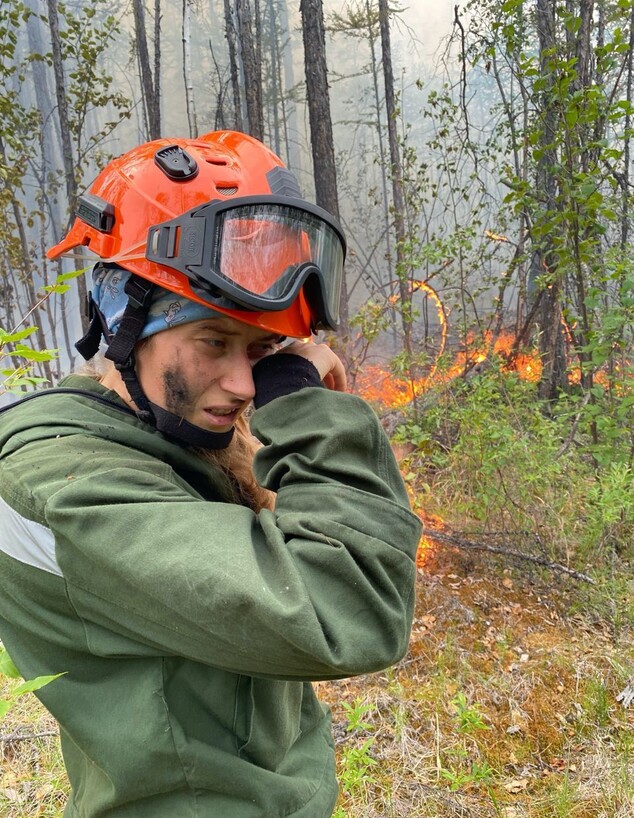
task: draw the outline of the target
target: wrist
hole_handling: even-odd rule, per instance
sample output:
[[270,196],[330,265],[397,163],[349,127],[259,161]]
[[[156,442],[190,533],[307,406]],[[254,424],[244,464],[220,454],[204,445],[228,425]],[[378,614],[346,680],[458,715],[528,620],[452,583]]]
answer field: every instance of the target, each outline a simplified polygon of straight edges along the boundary
[[318,370],[313,363],[301,356],[291,353],[280,352],[261,359],[252,369],[256,393],[254,399],[254,404],[257,409],[278,397],[291,394],[307,387],[319,387],[323,386]]

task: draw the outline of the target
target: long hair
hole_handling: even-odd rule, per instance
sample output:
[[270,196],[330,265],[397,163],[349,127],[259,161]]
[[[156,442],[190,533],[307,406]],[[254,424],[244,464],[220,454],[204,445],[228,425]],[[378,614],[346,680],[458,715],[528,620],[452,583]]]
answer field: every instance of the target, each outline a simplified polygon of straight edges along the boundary
[[[261,445],[251,433],[247,419],[243,414],[235,424],[235,432],[229,445],[224,449],[214,450],[190,448],[195,454],[217,466],[229,480],[234,494],[235,502],[248,507],[257,512],[263,509],[273,509],[276,494],[258,485],[253,470],[253,461],[256,451]],[[115,365],[99,355],[79,368],[78,373],[101,381],[108,370]]]
[[248,507],[257,512],[265,508],[273,509],[276,494],[258,485],[253,472],[253,461],[256,451],[261,445],[251,433],[247,418],[242,414],[235,425],[235,431],[231,443],[225,449],[215,450],[197,450],[200,455],[220,468],[230,481],[237,502]]

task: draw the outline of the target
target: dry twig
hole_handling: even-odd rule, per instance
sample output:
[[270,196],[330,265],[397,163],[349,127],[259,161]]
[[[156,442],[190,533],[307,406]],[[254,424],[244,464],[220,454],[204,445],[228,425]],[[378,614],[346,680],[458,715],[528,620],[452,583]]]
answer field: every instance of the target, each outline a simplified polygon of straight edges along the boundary
[[545,557],[531,555],[518,551],[511,547],[494,546],[464,538],[456,535],[447,533],[423,526],[423,536],[434,541],[466,550],[475,550],[484,551],[525,561],[565,574],[573,578],[593,585],[596,584],[594,579],[585,573],[579,572],[560,564],[549,560]]
[[47,737],[57,737],[59,734],[57,730],[53,730],[49,731],[45,731],[37,733],[24,735],[14,734],[0,735],[0,743],[10,743],[22,741],[27,741]]

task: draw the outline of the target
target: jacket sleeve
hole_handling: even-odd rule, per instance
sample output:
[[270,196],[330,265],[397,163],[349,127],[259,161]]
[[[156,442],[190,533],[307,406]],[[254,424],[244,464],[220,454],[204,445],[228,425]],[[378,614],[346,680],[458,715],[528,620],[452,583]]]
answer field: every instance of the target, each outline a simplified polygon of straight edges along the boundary
[[45,511],[46,523],[55,534],[57,557],[67,585],[67,595],[77,614],[84,620],[89,642],[93,630],[100,631],[99,645],[105,645],[104,630],[120,637],[112,651],[142,655],[179,655],[233,672],[287,679],[335,678],[382,669],[401,658],[407,647],[414,602],[415,555],[420,531],[418,520],[409,510],[406,493],[385,435],[369,407],[357,397],[311,388],[274,400],[256,412],[251,426],[264,445],[255,459],[258,482],[278,493],[275,509],[257,514],[239,505],[204,501],[189,494],[163,463],[149,469],[127,453],[118,459],[94,457],[104,467],[88,469],[49,496]]

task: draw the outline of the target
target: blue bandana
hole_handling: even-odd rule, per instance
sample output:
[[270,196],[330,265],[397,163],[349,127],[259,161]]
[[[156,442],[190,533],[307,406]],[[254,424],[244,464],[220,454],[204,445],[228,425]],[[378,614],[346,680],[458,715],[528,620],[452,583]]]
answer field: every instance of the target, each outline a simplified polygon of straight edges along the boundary
[[[219,314],[212,309],[162,288],[157,287],[154,292],[146,323],[139,340],[175,326],[203,319]],[[104,315],[109,331],[114,334],[119,328],[128,300],[124,287],[130,276],[128,271],[120,267],[97,265],[93,271],[93,298]]]

